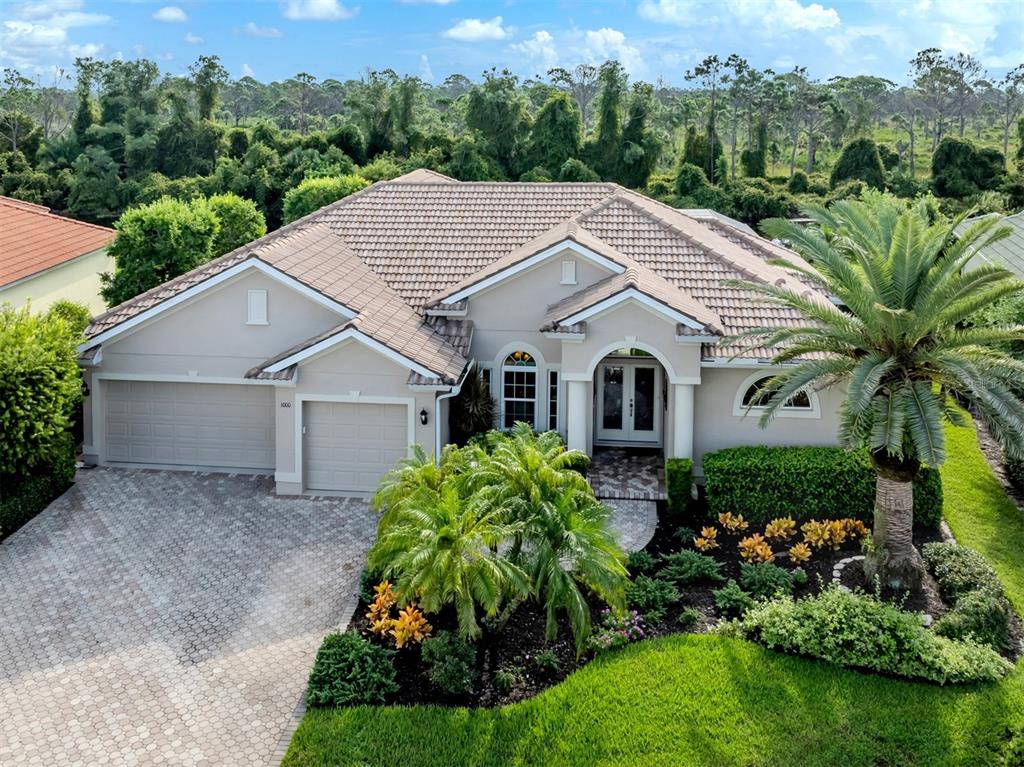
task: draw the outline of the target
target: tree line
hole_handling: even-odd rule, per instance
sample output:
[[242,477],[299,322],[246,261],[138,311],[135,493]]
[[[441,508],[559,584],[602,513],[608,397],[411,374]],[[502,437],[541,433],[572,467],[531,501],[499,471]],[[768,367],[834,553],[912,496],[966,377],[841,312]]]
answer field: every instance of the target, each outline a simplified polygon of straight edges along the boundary
[[1024,63],[995,81],[972,56],[925,49],[911,59],[905,84],[867,75],[815,81],[802,66],[783,73],[754,67],[739,55],[710,56],[685,74],[685,87],[630,80],[619,62],[552,69],[544,76],[521,79],[507,71],[489,70],[477,81],[456,73],[437,86],[385,69],[343,82],[302,73],[281,82],[261,83],[248,76],[232,81],[216,56],[200,56],[183,77],[163,75],[154,61],[76,59],[74,73],[57,73],[50,83],[34,82],[12,69],[5,70],[0,95],[0,193],[43,204],[82,220],[111,224],[129,207],[171,197],[187,200],[230,193],[255,203],[270,230],[343,192],[423,166],[463,180],[613,181],[681,206],[713,207],[753,223],[767,216],[793,214],[800,198],[856,196],[863,187],[886,188],[906,198],[934,192],[951,210],[971,206],[1000,211],[1023,206]]

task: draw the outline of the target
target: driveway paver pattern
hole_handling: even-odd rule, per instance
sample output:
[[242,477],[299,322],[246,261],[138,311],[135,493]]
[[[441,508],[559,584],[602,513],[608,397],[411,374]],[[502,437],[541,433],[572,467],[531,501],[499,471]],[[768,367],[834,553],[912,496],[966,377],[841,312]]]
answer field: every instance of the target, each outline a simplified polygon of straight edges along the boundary
[[38,517],[0,545],[0,765],[273,765],[291,732],[315,652],[324,634],[346,623],[355,605],[359,577],[377,522],[366,501],[348,498],[277,498],[267,477],[99,468],[80,472],[77,483]]

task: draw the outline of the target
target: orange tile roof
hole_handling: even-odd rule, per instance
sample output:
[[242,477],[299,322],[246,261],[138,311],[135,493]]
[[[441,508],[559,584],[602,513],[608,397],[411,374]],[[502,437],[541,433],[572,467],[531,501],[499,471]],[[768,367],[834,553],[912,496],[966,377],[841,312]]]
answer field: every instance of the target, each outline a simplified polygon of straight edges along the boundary
[[6,197],[0,196],[0,286],[4,286],[105,247],[113,241],[116,232],[112,229],[70,219],[53,214],[45,207]]

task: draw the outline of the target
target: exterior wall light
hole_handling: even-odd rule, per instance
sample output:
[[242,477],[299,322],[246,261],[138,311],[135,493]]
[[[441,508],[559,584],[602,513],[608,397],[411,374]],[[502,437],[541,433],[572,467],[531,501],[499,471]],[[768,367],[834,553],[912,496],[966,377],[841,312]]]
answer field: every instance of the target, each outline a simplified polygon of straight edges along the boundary
[[420,421],[422,425],[427,425],[428,421],[428,413],[426,409],[421,409],[419,415]]

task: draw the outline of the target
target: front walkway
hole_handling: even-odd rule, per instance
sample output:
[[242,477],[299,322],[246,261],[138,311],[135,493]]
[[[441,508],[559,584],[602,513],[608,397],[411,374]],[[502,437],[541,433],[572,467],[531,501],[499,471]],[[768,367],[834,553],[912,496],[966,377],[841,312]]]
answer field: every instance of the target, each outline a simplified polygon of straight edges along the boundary
[[350,616],[376,519],[365,502],[351,499],[276,498],[268,478],[118,469],[81,471],[76,485],[39,516],[0,545],[0,765],[276,765],[292,731],[313,658],[322,636]]
[[645,547],[654,536],[657,523],[657,501],[666,499],[664,472],[664,460],[658,451],[634,451],[621,448],[599,448],[595,449],[588,472],[588,479],[596,494],[612,511],[612,526],[619,535],[620,544],[628,553]]

